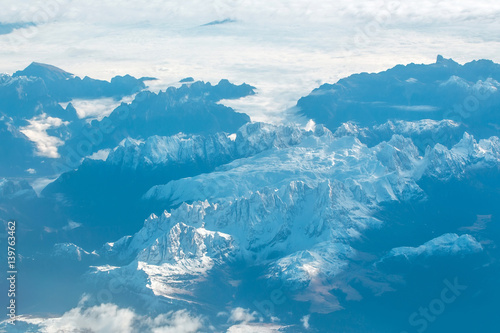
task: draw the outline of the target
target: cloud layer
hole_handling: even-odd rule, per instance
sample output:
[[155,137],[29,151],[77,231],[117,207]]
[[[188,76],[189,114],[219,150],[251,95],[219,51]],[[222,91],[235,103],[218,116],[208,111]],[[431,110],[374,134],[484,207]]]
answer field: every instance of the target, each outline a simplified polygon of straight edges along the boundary
[[[153,317],[139,315],[134,310],[126,308],[120,308],[116,305],[109,303],[88,307],[84,306],[88,298],[84,297],[76,308],[69,310],[60,317],[52,318],[20,317],[17,322],[22,322],[29,326],[30,331],[35,329],[39,332],[44,333],[79,332],[106,333],[119,333],[123,332],[134,333],[189,333],[215,331],[214,327],[209,324],[206,319],[192,314],[186,310],[173,311]],[[280,332],[283,325],[262,322],[263,318],[259,317],[257,313],[240,307],[232,309],[229,313],[225,313],[228,317],[227,332],[241,333],[260,332]]]
[[[497,33],[500,27],[500,2],[487,0],[429,1],[353,1],[282,0],[268,1],[226,0],[212,1],[116,1],[30,0],[22,2],[7,0],[0,15],[0,23],[33,22],[38,25],[0,36],[0,72],[12,72],[27,65],[33,60],[51,63],[78,75],[107,79],[115,75],[127,73],[137,76],[154,76],[160,78],[164,85],[188,76],[217,82],[221,78],[227,78],[237,83],[246,82],[259,87],[259,95],[229,104],[250,114],[254,120],[281,121],[285,118],[283,110],[292,107],[298,99],[323,82],[334,82],[343,76],[362,71],[380,71],[399,63],[420,62],[433,62],[438,53],[462,62],[480,58],[488,58],[499,62],[500,37]],[[229,23],[205,26],[208,22],[230,19]]]
[[44,113],[28,121],[29,125],[21,128],[20,131],[29,138],[32,142],[36,143],[37,149],[35,155],[52,158],[59,158],[58,147],[65,143],[59,137],[51,136],[47,133],[47,130],[59,127],[68,123],[58,118],[50,117]]
[[119,308],[116,304],[103,304],[96,306],[85,308],[81,305],[68,311],[58,318],[39,318],[19,319],[22,321],[38,326],[40,332],[47,333],[74,332],[112,333],[117,332],[144,333],[142,332],[159,333],[192,333],[197,332],[204,326],[201,317],[193,316],[186,310],[172,311],[165,314],[161,314],[156,317],[152,318],[139,315],[130,309]]

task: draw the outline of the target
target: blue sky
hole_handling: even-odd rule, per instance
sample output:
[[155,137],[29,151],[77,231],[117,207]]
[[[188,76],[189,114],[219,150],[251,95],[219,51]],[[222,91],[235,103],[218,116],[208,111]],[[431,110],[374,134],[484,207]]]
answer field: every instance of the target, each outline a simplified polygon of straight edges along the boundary
[[[306,1],[302,0],[256,1],[237,0],[203,1],[144,1],[90,0],[85,2],[72,0],[24,1],[4,0],[0,19],[2,23],[34,22],[38,26],[15,30],[11,34],[0,35],[0,72],[11,73],[26,66],[32,61],[51,63],[77,75],[108,79],[115,75],[128,73],[138,76],[153,76],[161,79],[154,88],[160,89],[187,76],[212,81],[227,78],[236,83],[247,82],[259,88],[258,95],[227,104],[251,115],[253,119],[278,122],[283,120],[283,110],[292,107],[298,99],[323,82],[334,82],[345,75],[365,71],[380,71],[399,63],[432,63],[438,54],[463,62],[486,57],[500,63],[500,22],[496,18],[500,16],[500,3],[496,1],[414,1]],[[230,19],[226,24],[202,26],[208,22]]]

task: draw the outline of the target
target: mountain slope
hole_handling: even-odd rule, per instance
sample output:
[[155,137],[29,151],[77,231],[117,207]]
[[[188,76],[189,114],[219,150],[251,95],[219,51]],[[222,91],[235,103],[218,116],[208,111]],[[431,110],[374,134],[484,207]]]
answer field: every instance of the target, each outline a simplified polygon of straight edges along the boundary
[[314,90],[307,96],[300,99],[297,104],[301,114],[333,130],[345,122],[353,121],[365,126],[371,126],[391,120],[402,120],[413,121],[426,118],[436,120],[451,119],[467,124],[471,133],[481,138],[495,134],[499,130],[493,125],[499,123],[498,107],[500,103],[500,95],[498,91],[500,78],[500,65],[487,60],[480,60],[461,65],[451,60],[438,56],[436,63],[427,65],[410,64],[405,66],[401,65],[380,73],[366,73],[356,74],[332,84],[325,84]]

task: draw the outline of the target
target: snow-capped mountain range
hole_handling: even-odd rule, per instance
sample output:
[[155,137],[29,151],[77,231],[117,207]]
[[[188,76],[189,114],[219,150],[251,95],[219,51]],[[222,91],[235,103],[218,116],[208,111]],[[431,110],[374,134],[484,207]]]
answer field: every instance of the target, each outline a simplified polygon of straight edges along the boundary
[[[99,254],[111,258],[116,257],[126,265],[109,270],[96,267],[96,274],[104,278],[133,274],[138,277],[133,280],[146,278],[147,283],[140,286],[150,288],[154,295],[177,299],[188,293],[193,281],[188,282],[185,291],[180,283],[165,278],[171,274],[203,277],[215,266],[242,259],[247,265],[266,265],[266,277],[297,290],[306,290],[313,281],[324,283],[339,274],[357,252],[350,244],[360,237],[366,228],[384,228],[383,222],[373,217],[374,212],[383,202],[425,200],[425,193],[417,184],[422,177],[444,181],[465,176],[469,170],[497,169],[500,161],[500,140],[496,137],[477,141],[465,131],[462,139],[450,149],[439,143],[432,147],[428,146],[422,156],[410,138],[398,134],[370,148],[357,140],[358,130],[338,136],[344,125],[334,135],[321,125],[307,131],[296,127],[259,124],[247,124],[232,136],[217,135],[200,147],[200,137],[156,137],[144,142],[124,142],[108,158],[108,162],[135,168],[140,163],[174,163],[184,159],[213,159],[241,156],[209,173],[173,181],[153,187],[144,196],[145,200],[162,200],[178,207],[158,216],[152,215],[146,220],[142,229],[135,234],[105,245]],[[463,235],[457,242],[450,254],[482,251],[480,246],[471,235]],[[422,121],[404,124],[405,129],[441,130],[442,122]],[[430,241],[424,245],[429,253],[441,245],[438,241]],[[389,255],[404,252],[395,248]]]
[[[462,66],[439,56],[437,64],[398,66],[383,73],[354,75],[335,84],[322,86],[298,102],[299,114],[308,116],[307,123],[271,124],[250,121],[249,117],[222,105],[221,99],[251,96],[255,88],[246,84],[234,85],[223,79],[216,85],[192,81],[156,94],[144,90],[100,120],[65,119],[68,137],[57,153],[78,144],[86,134],[111,121],[116,130],[106,134],[84,154],[78,155],[69,168],[37,194],[25,179],[0,178],[0,218],[6,220],[17,215],[22,221],[19,233],[27,239],[21,263],[29,274],[23,277],[25,285],[33,284],[40,273],[47,293],[55,284],[67,292],[65,299],[41,306],[38,297],[20,296],[34,312],[60,313],[60,318],[22,317],[23,329],[44,330],[73,328],[66,318],[80,318],[108,311],[143,318],[151,332],[156,323],[187,319],[194,328],[189,332],[279,331],[304,332],[312,328],[325,333],[335,325],[342,332],[385,332],[390,319],[407,331],[416,328],[408,318],[420,304],[433,302],[435,291],[424,288],[430,283],[462,280],[473,292],[462,297],[479,308],[498,293],[494,277],[498,277],[497,223],[500,176],[500,140],[498,136],[498,65],[483,60]],[[124,81],[144,82],[127,76],[104,83],[78,78],[48,65],[34,64],[10,78],[28,84],[44,86],[41,96],[36,88],[34,98],[47,98],[45,108],[74,93],[74,85],[100,85],[123,92]],[[488,94],[474,114],[449,113],[453,105],[487,90]],[[24,140],[15,130],[30,117],[16,119],[12,115],[1,118],[0,136]],[[469,327],[460,322],[451,323],[444,318],[442,325],[436,322],[434,329]],[[404,305],[395,305],[400,298],[408,299]],[[57,275],[59,271],[67,272],[68,279]],[[70,106],[53,109],[72,111]],[[70,80],[70,87],[59,86]],[[459,313],[468,312],[457,305]]]

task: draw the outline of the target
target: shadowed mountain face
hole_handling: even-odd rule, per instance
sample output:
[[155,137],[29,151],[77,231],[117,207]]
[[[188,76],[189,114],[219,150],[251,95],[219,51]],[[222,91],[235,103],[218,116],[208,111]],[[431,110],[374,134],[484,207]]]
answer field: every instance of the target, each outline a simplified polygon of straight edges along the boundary
[[500,92],[498,92],[500,77],[500,66],[488,60],[480,60],[461,65],[451,60],[438,56],[436,63],[428,65],[409,64],[405,66],[399,65],[384,72],[370,74],[366,73],[356,74],[332,84],[325,84],[314,90],[307,96],[300,99],[297,104],[301,114],[332,129],[347,121],[354,121],[361,125],[381,124],[388,120],[451,119],[460,121],[472,128],[472,134],[493,135],[499,130],[493,125],[499,123]]
[[101,126],[105,123],[112,123],[116,131],[113,136],[119,138],[113,142],[113,147],[126,137],[137,138],[146,138],[153,135],[172,135],[180,132],[188,134],[206,134],[220,132],[234,132],[251,119],[245,114],[237,113],[232,109],[216,103],[223,99],[235,99],[254,94],[253,87],[245,84],[238,86],[233,85],[226,80],[222,80],[214,87],[210,83],[196,82],[189,85],[184,84],[179,88],[171,88],[157,94],[145,91],[138,94],[132,104],[123,104],[100,122],[92,122],[94,128]]
[[49,116],[71,121],[78,120],[74,108],[64,109],[59,103],[68,102],[74,99],[84,99],[113,98],[119,100],[123,97],[139,92],[147,86],[143,83],[149,78],[137,79],[128,75],[113,77],[110,82],[86,77],[82,79],[54,66],[34,62],[22,71],[18,71],[11,76],[7,75],[0,76],[0,113],[12,118],[20,124],[25,120],[44,113]]
[[125,138],[144,139],[154,135],[173,135],[181,132],[188,134],[212,134],[218,132],[224,132],[233,133],[244,124],[250,121],[248,115],[236,112],[233,109],[217,103],[222,99],[234,99],[253,94],[255,88],[245,84],[237,86],[230,83],[226,80],[221,80],[217,85],[213,86],[209,83],[197,82],[190,84],[184,84],[179,88],[168,88],[165,92],[154,93],[147,91],[140,92],[130,104],[123,103],[119,106],[108,116],[99,121],[95,120],[81,127],[66,143],[60,150],[63,156],[62,162],[55,165],[60,171],[66,171],[78,167],[82,158],[101,149],[116,147]]
[[[55,173],[51,164],[58,153],[53,154],[51,159],[40,153],[36,140],[43,146],[61,141],[58,145],[64,144],[64,140],[73,137],[86,122],[79,118],[76,111],[70,103],[67,107],[60,106],[60,102],[66,102],[76,98],[84,98],[93,99],[106,97],[118,99],[137,92],[145,88],[144,79],[136,79],[130,76],[112,78],[111,82],[96,80],[86,77],[83,80],[54,66],[32,62],[27,68],[12,75],[0,75],[0,135],[2,139],[2,163],[0,163],[0,173],[5,176],[27,176],[26,169],[33,169],[40,175],[50,175]],[[46,138],[45,132],[53,138]]]
[[[250,120],[248,116],[217,103],[223,99],[234,99],[254,94],[254,88],[246,84],[236,86],[224,79],[214,86],[209,83],[197,82],[182,85],[180,88],[169,88],[164,92],[154,93],[147,91],[141,92],[146,87],[144,82],[153,78],[137,79],[128,75],[115,77],[108,81],[97,80],[86,77],[82,79],[54,66],[32,62],[27,68],[12,75],[0,75],[0,135],[3,139],[2,152],[3,162],[0,166],[0,174],[7,176],[26,176],[26,169],[32,169],[39,175],[53,175],[78,167],[82,159],[101,149],[115,147],[119,142],[128,137],[137,139],[146,138],[152,135],[172,135],[180,132],[189,133],[213,133],[221,131],[233,132]],[[131,104],[123,103],[107,117],[101,120],[90,121],[78,118],[77,111],[71,103],[74,99],[91,101],[102,98],[111,98],[119,101],[122,97],[137,94]],[[70,102],[63,108],[62,102]]]
[[17,71],[12,75],[15,77],[23,76],[30,77],[37,77],[42,78],[46,82],[50,82],[66,80],[74,78],[74,75],[54,66],[46,64],[34,62],[27,67],[23,70]]
[[74,98],[87,99],[92,99],[106,97],[111,97],[119,99],[122,97],[133,94],[138,92],[147,86],[143,83],[150,78],[137,79],[129,75],[113,77],[110,82],[102,80],[98,80],[87,77],[81,78],[56,67],[51,65],[33,62],[25,70],[14,72],[13,77],[29,77],[42,79],[46,86],[48,95],[60,102],[67,102]]

